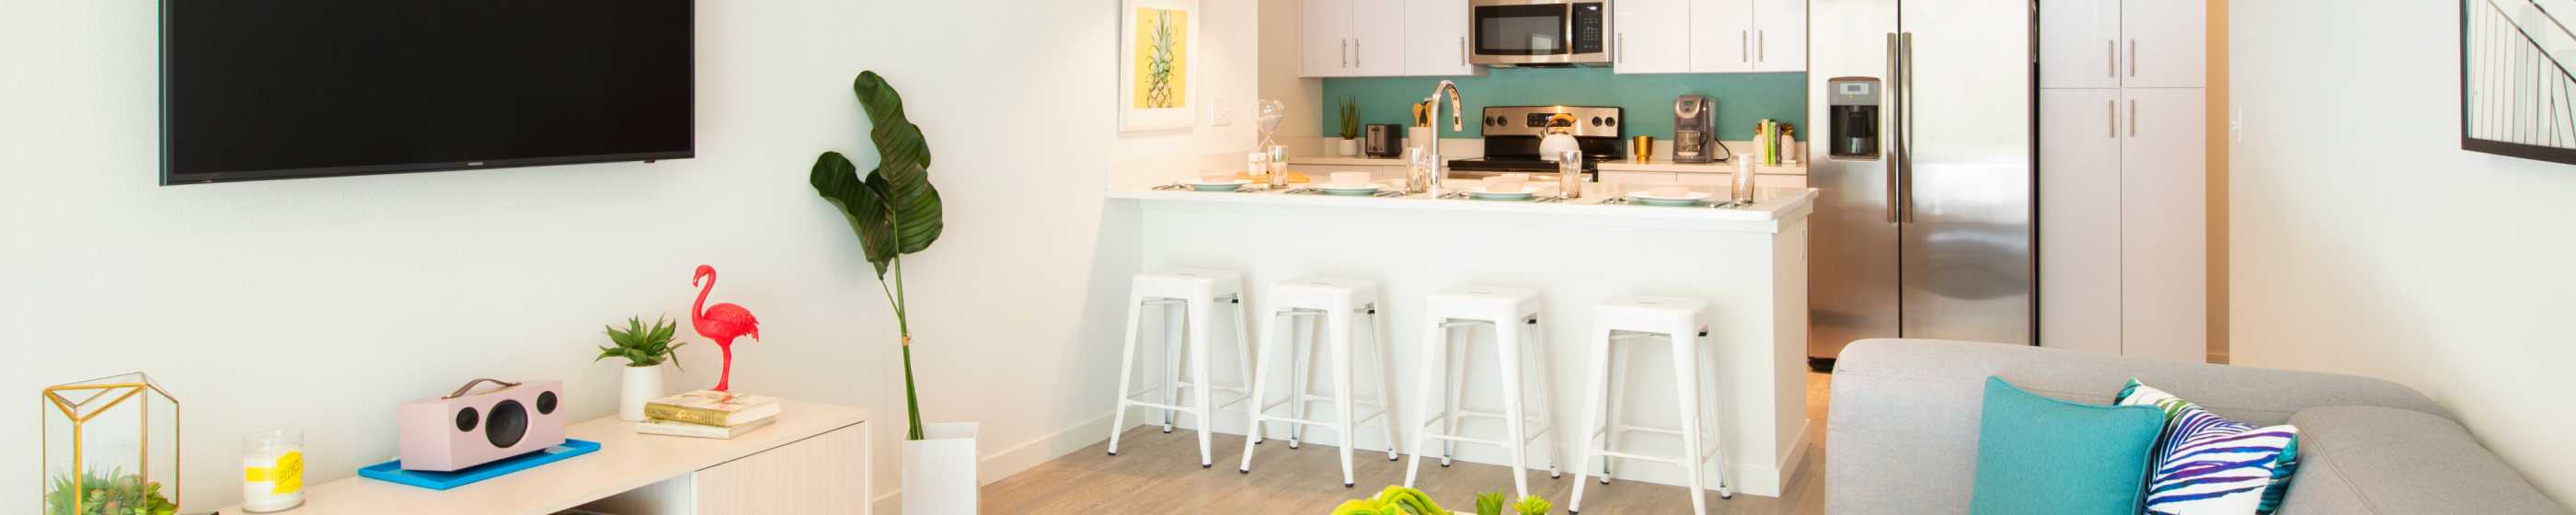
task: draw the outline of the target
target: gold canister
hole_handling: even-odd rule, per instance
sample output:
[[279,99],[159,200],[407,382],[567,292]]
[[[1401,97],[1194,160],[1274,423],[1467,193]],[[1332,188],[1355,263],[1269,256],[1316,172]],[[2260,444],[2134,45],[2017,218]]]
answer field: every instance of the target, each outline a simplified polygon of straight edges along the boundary
[[1654,141],[1652,136],[1639,135],[1632,138],[1628,149],[1629,153],[1629,159],[1633,162],[1643,163],[1651,161]]

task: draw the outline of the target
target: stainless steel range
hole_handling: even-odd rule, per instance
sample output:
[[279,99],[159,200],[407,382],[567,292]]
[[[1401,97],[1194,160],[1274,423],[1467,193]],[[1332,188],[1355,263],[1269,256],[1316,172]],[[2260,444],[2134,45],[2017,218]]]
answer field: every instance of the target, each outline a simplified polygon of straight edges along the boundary
[[1598,163],[1625,158],[1623,111],[1615,107],[1547,106],[1500,106],[1483,108],[1481,125],[1485,147],[1484,157],[1449,161],[1450,178],[1474,179],[1505,173],[1529,173],[1535,181],[1558,173],[1558,163],[1541,158],[1540,143],[1554,121],[1572,119],[1568,131],[1576,140],[1585,157],[1584,169],[1587,181],[1598,182]]

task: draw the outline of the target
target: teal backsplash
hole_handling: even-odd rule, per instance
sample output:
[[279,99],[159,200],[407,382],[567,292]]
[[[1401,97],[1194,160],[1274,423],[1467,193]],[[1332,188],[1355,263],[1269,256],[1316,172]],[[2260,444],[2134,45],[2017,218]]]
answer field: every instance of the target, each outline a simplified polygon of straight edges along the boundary
[[[1702,94],[1718,99],[1720,138],[1728,140],[1751,140],[1756,122],[1763,119],[1784,121],[1800,128],[1799,137],[1805,138],[1806,73],[1697,74],[1657,74],[1617,75],[1611,68],[1495,68],[1482,77],[1323,78],[1323,137],[1338,137],[1342,99],[1356,100],[1363,123],[1406,124],[1411,104],[1425,98],[1441,79],[1456,81],[1462,91],[1470,118],[1487,106],[1540,105],[1569,105],[1621,107],[1630,119],[1624,133],[1630,136],[1646,135],[1669,141],[1673,130],[1672,104],[1680,94]],[[1479,127],[1470,121],[1469,135],[1444,137],[1478,137]]]

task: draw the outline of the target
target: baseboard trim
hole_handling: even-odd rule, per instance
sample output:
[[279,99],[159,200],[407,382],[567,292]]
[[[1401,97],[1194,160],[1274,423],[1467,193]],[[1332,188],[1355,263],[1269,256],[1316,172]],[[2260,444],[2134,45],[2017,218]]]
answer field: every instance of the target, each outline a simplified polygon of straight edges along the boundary
[[[1105,439],[1111,419],[1111,415],[1105,414],[1081,422],[1071,427],[1017,444],[1003,450],[986,454],[979,458],[977,466],[979,485],[989,485]],[[901,514],[901,489],[897,487],[870,500],[872,514]],[[901,471],[896,469],[895,474],[900,478]],[[900,452],[899,441],[895,451]]]

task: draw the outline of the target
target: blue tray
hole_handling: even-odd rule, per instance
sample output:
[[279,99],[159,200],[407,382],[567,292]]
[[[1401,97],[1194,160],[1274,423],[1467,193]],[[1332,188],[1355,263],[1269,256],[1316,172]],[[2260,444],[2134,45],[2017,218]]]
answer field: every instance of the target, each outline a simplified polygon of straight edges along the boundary
[[359,469],[360,476],[393,483],[436,490],[446,490],[598,451],[602,446],[597,442],[568,438],[562,445],[451,472],[413,471],[401,469],[399,460],[386,462]]

